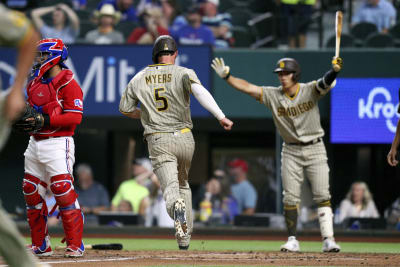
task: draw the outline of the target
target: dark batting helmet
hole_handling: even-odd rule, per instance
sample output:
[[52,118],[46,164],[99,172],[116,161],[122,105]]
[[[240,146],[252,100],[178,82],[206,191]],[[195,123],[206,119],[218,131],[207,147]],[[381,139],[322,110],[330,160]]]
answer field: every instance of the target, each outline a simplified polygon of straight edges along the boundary
[[168,52],[175,53],[177,50],[177,46],[175,41],[171,36],[167,35],[162,35],[157,38],[154,44],[152,52],[152,59],[154,63],[158,63],[157,60],[159,54],[163,52]]
[[292,73],[294,73],[293,78],[294,82],[298,82],[300,78],[301,72],[300,66],[296,60],[292,58],[282,58],[277,62],[277,66],[275,70],[274,69],[274,73],[276,73],[284,71]]

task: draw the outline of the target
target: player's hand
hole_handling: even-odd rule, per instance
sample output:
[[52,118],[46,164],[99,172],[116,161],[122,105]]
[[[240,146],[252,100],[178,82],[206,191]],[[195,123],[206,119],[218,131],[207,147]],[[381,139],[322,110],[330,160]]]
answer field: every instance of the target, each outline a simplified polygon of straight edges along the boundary
[[220,77],[224,79],[225,78],[229,75],[230,71],[230,67],[225,65],[223,58],[214,58],[212,61],[212,62],[211,66]]
[[222,127],[226,130],[228,131],[231,130],[232,126],[233,126],[233,122],[227,118],[226,117],[222,119],[219,122]]
[[389,165],[394,167],[395,166],[398,164],[398,160],[396,160],[396,158],[397,150],[395,149],[391,149],[388,154],[387,156],[387,160]]
[[333,57],[332,63],[332,67],[335,72],[339,72],[342,68],[343,66],[343,62],[342,58],[338,57]]

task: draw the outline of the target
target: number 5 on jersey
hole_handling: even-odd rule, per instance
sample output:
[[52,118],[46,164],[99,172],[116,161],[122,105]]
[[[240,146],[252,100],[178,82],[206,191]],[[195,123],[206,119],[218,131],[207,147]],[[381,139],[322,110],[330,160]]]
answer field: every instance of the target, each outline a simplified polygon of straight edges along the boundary
[[161,95],[159,95],[165,91],[165,88],[161,87],[162,88],[155,88],[154,91],[154,96],[156,103],[156,109],[159,111],[164,111],[168,109],[168,102],[166,97]]

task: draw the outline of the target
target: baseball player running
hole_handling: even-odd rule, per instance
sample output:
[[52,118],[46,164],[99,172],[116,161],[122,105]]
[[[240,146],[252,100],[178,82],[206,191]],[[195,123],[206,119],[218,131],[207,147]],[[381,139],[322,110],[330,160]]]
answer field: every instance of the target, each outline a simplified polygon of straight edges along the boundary
[[[153,46],[152,57],[154,65],[150,65],[135,75],[128,85],[121,98],[119,109],[122,114],[135,119],[140,118],[144,129],[144,136],[148,143],[149,154],[155,173],[159,178],[168,214],[175,221],[176,238],[180,249],[184,250],[188,249],[193,226],[191,189],[187,180],[195,145],[191,131],[192,125],[190,110],[190,92],[194,95],[201,105],[213,114],[225,130],[230,130],[233,124],[222,112],[209,92],[203,87],[194,71],[183,67],[174,65],[178,52],[176,44],[173,38],[165,34],[157,38]],[[142,109],[137,107],[140,101]]]
[[[323,252],[339,252],[340,248],[333,239],[333,217],[330,200],[329,185],[329,168],[327,162],[327,155],[323,141],[324,131],[321,126],[318,104],[318,100],[325,95],[334,87],[337,74],[333,68],[317,81],[306,83],[299,83],[301,70],[299,64],[293,58],[284,58],[279,60],[274,71],[278,76],[281,86],[277,87],[267,86],[257,86],[244,80],[231,75],[229,66],[226,66],[222,58],[215,58],[211,66],[221,78],[225,79],[229,85],[242,92],[248,94],[265,105],[271,110],[275,124],[284,141],[282,152],[282,162],[281,166],[283,191],[284,214],[289,236],[288,241],[281,247],[281,251],[290,252],[300,251],[299,243],[296,239],[296,228],[301,186],[305,176],[310,180],[314,200],[318,205],[318,211],[321,234],[323,239]],[[342,66],[342,58],[334,58],[332,64],[339,72]]]
[[[4,92],[0,88],[0,151],[6,141],[10,131],[10,123],[16,119],[22,111],[25,105],[24,95],[22,90],[28,73],[34,58],[35,44],[38,40],[38,35],[27,18],[21,13],[7,9],[0,3],[0,45],[11,45],[17,48],[18,56],[16,64],[16,73],[13,85],[9,90]],[[15,267],[48,266],[46,263],[41,264],[35,260],[32,254],[27,251],[23,239],[20,235],[14,223],[8,216],[0,205],[0,254],[9,266]]]
[[25,115],[13,125],[16,129],[27,132],[31,135],[28,146],[24,154],[25,158],[25,173],[23,181],[23,192],[26,203],[28,220],[31,232],[32,250],[38,256],[50,256],[53,252],[51,248],[47,225],[47,217],[48,211],[44,199],[46,189],[48,184],[55,197],[56,203],[59,208],[64,230],[67,245],[64,256],[69,257],[82,257],[84,252],[84,246],[82,241],[83,225],[83,215],[77,199],[77,195],[74,189],[72,172],[74,161],[74,141],[72,137],[76,126],[82,121],[83,105],[83,94],[80,87],[73,77],[73,73],[67,68],[64,62],[68,57],[68,51],[61,39],[43,39],[37,43],[37,55],[33,69],[34,78],[27,86],[28,103]]

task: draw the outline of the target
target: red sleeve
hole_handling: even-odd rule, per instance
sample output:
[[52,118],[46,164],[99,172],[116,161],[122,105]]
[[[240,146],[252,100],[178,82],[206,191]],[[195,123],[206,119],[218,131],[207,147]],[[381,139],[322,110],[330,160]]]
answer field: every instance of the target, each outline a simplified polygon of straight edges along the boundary
[[169,31],[166,29],[160,26],[157,26],[157,30],[160,36],[161,35],[169,35]]
[[127,43],[132,43],[132,44],[137,42],[140,38],[146,31],[146,29],[141,27],[134,29],[133,31],[128,38]]
[[83,109],[83,93],[80,87],[74,79],[72,81],[59,91],[61,91],[58,101],[62,101],[63,111],[61,114],[54,114],[50,115],[50,126],[67,126],[80,124],[82,119]]

